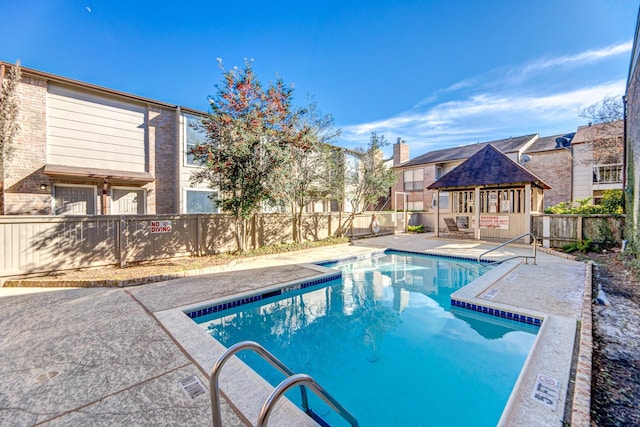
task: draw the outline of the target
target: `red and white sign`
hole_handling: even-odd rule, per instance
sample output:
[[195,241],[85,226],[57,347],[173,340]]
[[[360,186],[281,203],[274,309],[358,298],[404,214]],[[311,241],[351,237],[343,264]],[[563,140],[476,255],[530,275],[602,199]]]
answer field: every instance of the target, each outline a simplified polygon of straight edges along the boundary
[[170,233],[172,230],[172,225],[171,221],[167,220],[163,220],[165,221],[150,221],[151,234],[152,233]]
[[[500,216],[480,215],[480,229],[500,229],[509,230],[509,216]],[[472,216],[472,228],[475,228],[475,217]]]

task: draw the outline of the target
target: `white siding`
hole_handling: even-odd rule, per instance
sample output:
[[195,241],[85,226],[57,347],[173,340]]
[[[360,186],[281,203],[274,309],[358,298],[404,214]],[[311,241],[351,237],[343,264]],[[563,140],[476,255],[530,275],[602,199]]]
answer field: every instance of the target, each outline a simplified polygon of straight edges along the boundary
[[126,103],[113,99],[50,84],[48,89],[47,112],[48,164],[78,166],[138,172],[146,172],[145,115],[145,108],[139,105]]
[[591,163],[592,153],[586,144],[576,144],[573,148],[573,200],[589,198],[593,196],[592,190],[593,168]]

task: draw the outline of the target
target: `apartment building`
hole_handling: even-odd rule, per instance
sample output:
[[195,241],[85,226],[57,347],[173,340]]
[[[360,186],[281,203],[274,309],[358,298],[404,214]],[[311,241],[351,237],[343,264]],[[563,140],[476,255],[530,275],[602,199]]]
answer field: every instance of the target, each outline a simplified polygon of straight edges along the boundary
[[[4,164],[4,173],[0,178],[0,215],[108,215],[143,214],[218,213],[214,202],[217,192],[206,183],[192,183],[191,174],[200,167],[189,153],[191,148],[204,140],[206,134],[198,125],[205,112],[142,97],[28,68],[21,67],[22,78],[17,90],[20,103],[18,121],[20,129],[14,141],[15,156]],[[338,204],[331,200],[319,200],[306,207],[306,212],[325,212],[338,210]],[[347,166],[358,161],[357,153],[334,147]],[[1,67],[6,71],[12,64],[0,62]],[[342,204],[347,211],[351,205],[348,199]]]
[[[165,103],[22,67],[22,79],[17,89],[20,105],[18,119],[20,129],[14,141],[15,154],[11,160],[5,162],[2,180],[2,215],[46,214],[74,214],[81,215],[116,214],[178,213],[179,196],[175,186],[181,147],[176,142],[182,122],[179,107]],[[3,68],[13,65],[0,63]]]
[[434,190],[427,187],[435,182],[488,145],[493,146],[513,161],[519,164],[548,185],[544,192],[543,207],[553,206],[561,202],[591,198],[593,203],[599,203],[604,190],[623,189],[622,137],[623,133],[622,121],[612,123],[583,126],[574,132],[543,137],[537,134],[479,143],[428,152],[413,159],[409,159],[409,146],[401,140],[394,145],[394,166],[398,172],[398,181],[392,189],[392,194],[400,194],[404,197],[392,197],[392,202],[395,209],[404,209],[405,201],[407,210],[432,211],[439,205],[441,211],[446,212],[451,208],[450,194],[446,191],[441,191],[436,201]]

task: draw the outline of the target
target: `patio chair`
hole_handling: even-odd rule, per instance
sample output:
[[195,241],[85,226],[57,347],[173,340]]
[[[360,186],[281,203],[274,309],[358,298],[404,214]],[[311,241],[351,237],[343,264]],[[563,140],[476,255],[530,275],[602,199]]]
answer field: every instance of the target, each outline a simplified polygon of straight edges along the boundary
[[447,231],[447,235],[451,234],[456,235],[462,237],[471,237],[473,234],[473,232],[459,229],[456,222],[453,218],[443,218],[446,226]]

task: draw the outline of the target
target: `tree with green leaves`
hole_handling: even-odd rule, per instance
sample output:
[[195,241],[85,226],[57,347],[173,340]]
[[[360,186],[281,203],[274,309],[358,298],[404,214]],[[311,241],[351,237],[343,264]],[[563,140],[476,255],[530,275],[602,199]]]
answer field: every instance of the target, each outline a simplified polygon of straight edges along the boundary
[[284,198],[282,182],[288,177],[289,153],[292,147],[303,150],[310,147],[310,130],[299,122],[300,112],[292,106],[293,89],[280,79],[264,88],[258,79],[249,61],[240,69],[225,70],[220,59],[219,61],[223,74],[223,83],[216,85],[217,93],[209,98],[210,113],[202,119],[202,126],[206,133],[206,141],[196,146],[191,153],[203,167],[192,175],[192,182],[208,182],[211,188],[219,190],[217,205],[236,220],[235,233],[238,251],[247,250],[250,218],[268,203],[276,203]]
[[315,102],[311,102],[308,106],[300,110],[299,121],[300,128],[305,130],[307,137],[307,144],[299,145],[290,145],[287,173],[287,177],[282,184],[285,198],[291,209],[294,241],[303,242],[303,228],[302,219],[305,206],[319,200],[327,199],[331,193],[330,176],[329,172],[331,157],[336,149],[328,144],[337,138],[341,133],[340,129],[334,129],[332,116],[321,114]]
[[377,202],[382,197],[388,195],[390,189],[396,181],[397,177],[395,171],[384,164],[382,148],[389,144],[383,135],[379,136],[374,130],[370,137],[369,143],[366,148],[358,148],[354,150],[354,155],[344,158],[334,168],[334,180],[332,188],[340,200],[350,204],[350,214],[345,220],[341,221],[338,231],[340,237],[344,236],[353,223],[354,217],[368,206]]

